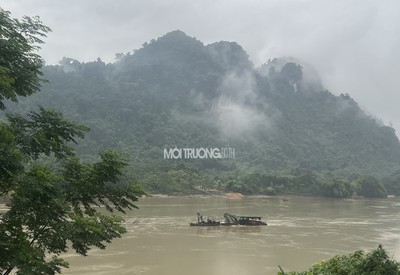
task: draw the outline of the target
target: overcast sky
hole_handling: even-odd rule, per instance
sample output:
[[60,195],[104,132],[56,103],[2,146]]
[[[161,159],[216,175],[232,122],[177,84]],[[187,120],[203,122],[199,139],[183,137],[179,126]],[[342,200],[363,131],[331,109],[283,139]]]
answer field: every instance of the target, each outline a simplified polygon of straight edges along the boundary
[[357,1],[339,0],[333,1],[310,0],[285,1],[281,0],[245,0],[241,1],[227,0],[223,1],[213,0],[194,1],[180,0],[72,0],[65,1],[53,0],[0,0],[0,5],[3,9],[11,11],[14,17],[39,15],[44,23],[52,29],[40,54],[45,58],[47,64],[55,64],[65,56],[75,58],[81,61],[91,61],[99,57],[106,62],[112,62],[116,53],[129,51],[140,48],[143,43],[173,30],[179,29],[207,44],[221,40],[236,41],[245,49],[256,66],[266,62],[270,58],[285,56],[292,56],[311,64],[320,74],[325,87],[335,94],[347,93],[357,101],[363,109],[380,118],[387,124],[391,121],[400,137],[400,91],[398,83],[400,78],[400,0],[361,0]]

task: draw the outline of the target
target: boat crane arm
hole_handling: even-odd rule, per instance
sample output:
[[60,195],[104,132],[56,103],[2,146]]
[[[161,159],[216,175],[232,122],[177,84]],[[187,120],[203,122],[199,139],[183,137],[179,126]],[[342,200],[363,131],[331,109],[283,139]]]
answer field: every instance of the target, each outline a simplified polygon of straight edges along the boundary
[[231,223],[236,222],[238,221],[238,217],[234,215],[228,214],[230,213],[225,213],[224,216],[226,222]]

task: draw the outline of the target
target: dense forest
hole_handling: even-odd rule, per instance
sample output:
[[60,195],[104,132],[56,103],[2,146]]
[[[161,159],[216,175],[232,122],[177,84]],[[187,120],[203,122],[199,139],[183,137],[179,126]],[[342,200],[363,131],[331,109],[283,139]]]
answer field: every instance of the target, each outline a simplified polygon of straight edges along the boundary
[[[106,64],[99,58],[95,61],[86,63],[70,58],[63,58],[58,65],[43,67],[43,78],[49,81],[43,84],[41,92],[27,98],[20,98],[18,104],[7,104],[7,111],[21,113],[37,109],[39,105],[57,109],[71,119],[88,126],[91,130],[86,137],[76,148],[79,155],[86,160],[94,160],[97,152],[110,148],[126,153],[130,161],[127,178],[139,181],[149,193],[183,194],[219,191],[234,191],[246,194],[305,194],[344,197],[358,196],[377,197],[400,193],[400,144],[393,128],[385,125],[378,119],[365,113],[348,94],[335,95],[324,88],[316,72],[310,66],[292,58],[275,58],[257,68],[253,65],[244,49],[236,43],[223,41],[206,45],[180,31],[173,31],[157,39],[144,44],[141,48],[125,54],[117,54],[115,63]],[[235,148],[235,159],[164,159],[164,148]]]

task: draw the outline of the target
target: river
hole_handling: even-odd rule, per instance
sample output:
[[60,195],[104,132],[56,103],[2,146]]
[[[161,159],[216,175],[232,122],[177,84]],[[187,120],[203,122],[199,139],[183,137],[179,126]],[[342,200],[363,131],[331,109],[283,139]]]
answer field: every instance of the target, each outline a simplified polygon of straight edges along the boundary
[[[289,197],[288,201],[281,198],[247,198],[234,200],[222,198],[142,198],[138,204],[140,209],[131,212],[125,216],[125,222],[128,232],[120,239],[116,239],[104,250],[93,249],[87,258],[70,253],[65,257],[70,263],[70,268],[64,270],[63,274],[77,274],[81,275],[92,274],[107,274],[190,275],[219,274],[240,275],[277,274],[279,264],[286,271],[292,270],[303,271],[314,263],[338,254],[347,254],[359,249],[370,251],[381,243],[384,247],[396,260],[400,260],[400,198],[394,198],[370,200],[351,200],[303,197]],[[190,227],[188,222],[197,221],[196,212],[223,220],[223,213],[228,212],[232,214],[260,216],[268,222],[268,226],[258,227]]]

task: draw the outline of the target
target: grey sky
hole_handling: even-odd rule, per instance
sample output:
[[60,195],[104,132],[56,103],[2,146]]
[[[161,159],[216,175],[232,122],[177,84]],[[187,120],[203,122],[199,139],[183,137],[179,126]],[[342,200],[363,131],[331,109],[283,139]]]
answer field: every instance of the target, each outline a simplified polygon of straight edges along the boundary
[[76,0],[63,1],[55,0],[0,0],[1,7],[12,12],[13,17],[39,15],[44,23],[52,29],[41,52],[48,64],[55,64],[65,56],[75,58],[81,61],[90,61],[100,57],[107,62],[112,62],[116,53],[131,51],[140,47],[145,42],[161,36],[170,31],[179,29],[207,44],[220,40],[235,41],[242,45],[256,66],[265,62],[270,58],[285,56],[293,56],[314,66],[321,75],[325,87],[335,94],[348,93],[359,102],[362,108],[383,120],[386,124],[392,122],[400,137],[400,91],[398,87],[400,68],[400,0],[362,0],[356,1],[340,0],[336,1],[306,0],[289,1],[275,0],[258,0],[228,1],[208,0],[198,1],[176,0]]

